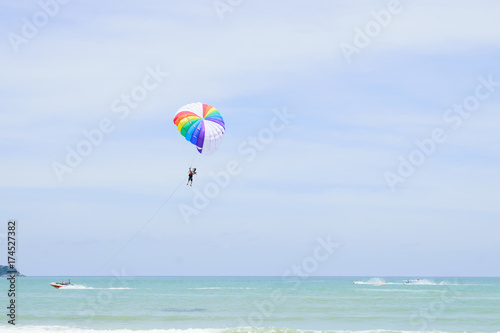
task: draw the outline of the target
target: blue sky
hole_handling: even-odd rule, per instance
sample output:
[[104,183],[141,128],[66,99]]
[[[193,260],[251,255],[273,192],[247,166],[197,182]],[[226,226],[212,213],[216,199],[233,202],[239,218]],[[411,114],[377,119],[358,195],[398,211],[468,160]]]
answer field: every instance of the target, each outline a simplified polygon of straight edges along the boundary
[[[498,1],[454,1],[378,1],[167,1],[70,1],[64,4],[48,0],[54,13],[33,36],[24,36],[26,22],[45,18],[39,1],[1,2],[1,102],[1,219],[18,218],[18,268],[27,275],[111,275],[113,270],[132,275],[281,275],[313,253],[319,237],[329,237],[341,246],[310,275],[500,276],[500,268],[494,264],[500,251],[498,218],[500,131],[500,86],[484,87],[484,80],[500,82]],[[171,120],[179,107],[197,101],[215,106],[225,118],[227,130],[224,142],[215,155],[199,157],[177,131]],[[65,163],[67,145],[74,149],[86,139],[82,132],[97,129],[104,118],[114,126],[78,165],[59,181],[52,167],[54,162]],[[187,224],[180,207],[192,206],[197,194],[214,185],[211,175],[227,169],[228,163],[237,163],[239,171]],[[113,102],[134,91],[151,71],[163,73],[157,84],[122,120],[113,109]],[[400,157],[407,159],[419,149],[415,141],[428,140],[437,128],[446,136],[407,177],[399,175]],[[451,107],[476,99],[479,103],[455,130],[445,114]],[[379,28],[348,62],[340,45],[355,45],[357,31],[379,24]],[[265,143],[251,160],[240,149],[260,134]],[[193,158],[199,171],[192,188],[181,185]],[[387,13],[392,2],[399,8],[384,27],[375,21],[373,13]],[[266,140],[277,112],[294,115]],[[405,179],[391,188],[386,179],[387,172]],[[223,3],[233,8],[219,15],[214,4]],[[12,45],[13,34],[25,39],[25,43]],[[478,85],[485,98],[475,98]],[[154,214],[173,192],[173,196],[158,213]],[[0,233],[4,245],[6,227]]]

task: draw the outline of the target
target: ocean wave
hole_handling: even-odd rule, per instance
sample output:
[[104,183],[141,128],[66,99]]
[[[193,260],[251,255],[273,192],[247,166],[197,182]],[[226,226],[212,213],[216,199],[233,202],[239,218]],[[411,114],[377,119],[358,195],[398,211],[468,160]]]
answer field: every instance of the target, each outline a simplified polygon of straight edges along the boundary
[[3,328],[5,327],[0,326],[3,333],[75,333],[223,333],[225,329],[153,329],[141,330],[119,329],[97,329],[77,328],[61,326],[22,326],[13,328],[9,327]]
[[201,308],[165,308],[167,309],[162,309],[162,311],[169,312],[203,312],[207,311],[207,309]]
[[228,290],[246,290],[253,289],[255,288],[241,287],[199,287],[197,288],[188,288],[186,289],[193,290],[223,290],[221,289]]
[[0,327],[4,333],[47,333],[51,332],[60,333],[455,333],[444,331],[423,331],[401,330],[385,330],[381,329],[373,330],[360,330],[356,331],[352,330],[306,330],[287,328],[265,327],[247,327],[225,328],[224,329],[214,328],[196,329],[198,328],[182,329],[148,329],[144,330],[116,329],[99,329],[77,328],[61,326],[31,326],[9,327]]

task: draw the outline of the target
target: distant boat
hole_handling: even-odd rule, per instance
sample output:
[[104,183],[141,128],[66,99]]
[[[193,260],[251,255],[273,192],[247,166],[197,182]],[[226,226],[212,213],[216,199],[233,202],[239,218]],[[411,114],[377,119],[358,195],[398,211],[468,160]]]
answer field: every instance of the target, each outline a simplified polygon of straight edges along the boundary
[[374,286],[386,286],[386,284],[374,284]]
[[354,281],[353,284],[361,284],[361,281],[357,280],[358,281]]
[[55,282],[49,284],[55,288],[60,289],[58,288],[66,287],[70,285],[72,285],[70,281],[66,282],[62,281],[64,282],[55,283]]

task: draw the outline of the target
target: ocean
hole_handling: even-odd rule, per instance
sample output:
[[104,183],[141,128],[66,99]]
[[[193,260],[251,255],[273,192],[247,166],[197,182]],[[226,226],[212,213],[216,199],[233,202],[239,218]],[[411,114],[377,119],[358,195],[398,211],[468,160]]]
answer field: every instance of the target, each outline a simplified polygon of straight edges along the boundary
[[94,332],[203,333],[213,332],[236,333],[250,332],[261,333],[340,332],[500,332],[500,278],[399,277],[141,277],[71,277],[72,286],[55,290],[49,283],[67,280],[68,277],[18,277],[16,281],[15,326],[8,323],[9,281],[2,277],[0,284],[2,307],[5,313],[0,323],[0,332],[19,332],[23,333],[44,332],[90,333]]

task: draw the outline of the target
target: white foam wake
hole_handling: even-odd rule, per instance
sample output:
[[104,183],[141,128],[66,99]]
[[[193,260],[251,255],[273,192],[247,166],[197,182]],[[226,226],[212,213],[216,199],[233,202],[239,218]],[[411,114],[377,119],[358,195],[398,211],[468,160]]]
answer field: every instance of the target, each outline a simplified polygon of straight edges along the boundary
[[421,285],[432,286],[455,285],[461,285],[456,283],[451,283],[445,280],[437,282],[430,279],[410,279],[399,281],[392,282],[392,281],[387,282],[381,278],[370,278],[369,280],[363,281],[360,280],[354,281],[354,284],[369,285],[380,285],[384,284],[389,285]]
[[136,288],[120,287],[101,288],[95,287],[89,287],[84,285],[72,284],[71,285],[67,285],[60,288],[58,289],[61,290],[94,290],[92,289],[99,290],[105,289],[108,290],[119,290],[130,289],[134,289]]
[[360,281],[358,280],[353,283],[355,284],[371,285],[386,284],[386,283],[383,279],[379,278],[372,278],[366,281]]

